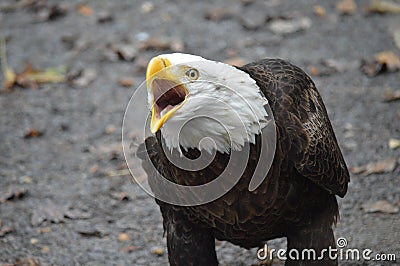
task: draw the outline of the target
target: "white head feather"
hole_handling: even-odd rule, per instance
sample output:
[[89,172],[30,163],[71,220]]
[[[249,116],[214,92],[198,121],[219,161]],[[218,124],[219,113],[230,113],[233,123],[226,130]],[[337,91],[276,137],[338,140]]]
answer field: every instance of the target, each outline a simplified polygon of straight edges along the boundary
[[[264,106],[268,103],[255,81],[246,73],[230,65],[205,59],[199,56],[177,53],[160,55],[160,57],[165,58],[171,63],[171,67],[181,67],[197,69],[199,76],[195,81],[191,81],[184,77],[179,81],[186,86],[188,92],[185,103],[162,125],[161,132],[167,146],[170,150],[182,148],[196,148],[210,152],[214,150],[224,153],[234,150],[241,150],[246,142],[255,143],[255,137],[267,124],[267,113]],[[206,138],[210,138],[215,142],[201,141]],[[149,103],[153,101],[151,93],[149,93]]]

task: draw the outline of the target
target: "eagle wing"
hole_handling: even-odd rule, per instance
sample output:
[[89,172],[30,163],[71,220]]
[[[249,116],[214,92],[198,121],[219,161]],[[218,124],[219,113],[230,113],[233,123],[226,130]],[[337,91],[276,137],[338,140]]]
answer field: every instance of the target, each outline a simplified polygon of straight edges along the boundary
[[279,133],[278,144],[286,149],[285,153],[288,160],[298,172],[302,176],[309,179],[332,194],[342,197],[346,194],[350,179],[348,170],[338,144],[324,104],[313,82],[307,74],[299,68],[283,60],[277,59],[267,59],[255,63],[251,63],[240,68],[255,79],[260,88],[269,101]]

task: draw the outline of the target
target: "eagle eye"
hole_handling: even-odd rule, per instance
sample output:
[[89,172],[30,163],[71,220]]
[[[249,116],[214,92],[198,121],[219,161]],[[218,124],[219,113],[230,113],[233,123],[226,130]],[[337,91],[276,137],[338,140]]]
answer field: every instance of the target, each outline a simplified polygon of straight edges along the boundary
[[187,70],[185,74],[192,80],[194,80],[198,79],[199,75],[199,73],[197,69],[191,68],[188,70]]

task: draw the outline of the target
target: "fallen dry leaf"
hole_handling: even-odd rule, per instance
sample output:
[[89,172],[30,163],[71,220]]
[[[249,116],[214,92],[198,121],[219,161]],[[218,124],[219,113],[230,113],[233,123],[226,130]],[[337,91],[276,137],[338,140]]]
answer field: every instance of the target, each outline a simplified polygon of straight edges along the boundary
[[129,77],[126,77],[119,79],[118,82],[119,85],[125,87],[131,87],[135,84],[135,80],[133,78]]
[[23,72],[18,74],[11,69],[7,65],[4,45],[2,51],[2,65],[4,77],[5,77],[3,85],[5,89],[10,89],[16,85],[27,88],[32,88],[37,89],[41,83],[60,83],[65,81],[65,74],[66,70],[64,67],[58,68],[48,68],[42,71],[33,68],[30,64],[26,64]]
[[97,165],[93,165],[90,169],[90,173],[93,174],[97,173],[99,169],[99,165],[95,164]]
[[329,76],[339,71],[332,67],[327,65],[323,62],[322,62],[315,65],[311,65],[307,67],[308,72],[313,76]]
[[44,1],[30,0],[24,0],[20,1],[10,1],[8,4],[7,1],[3,1],[0,6],[0,11],[5,12],[14,12],[18,9],[29,8],[33,8],[43,4]]
[[121,248],[120,251],[125,252],[132,252],[137,250],[138,248],[137,246],[131,245],[130,246],[126,246]]
[[184,43],[179,39],[173,38],[175,39],[169,39],[153,37],[151,37],[139,43],[139,46],[138,44],[140,50],[155,50],[162,51],[166,50],[181,51],[184,49]]
[[217,22],[234,17],[236,14],[237,13],[233,10],[229,8],[225,7],[217,7],[210,9],[205,12],[204,17],[205,19]]
[[149,58],[141,57],[139,56],[135,61],[135,65],[136,73],[143,75],[146,71],[147,66],[150,60]]
[[103,233],[98,230],[94,229],[89,229],[87,230],[80,230],[76,231],[82,236],[87,237],[99,237],[99,238],[103,237]]
[[41,131],[34,128],[31,128],[33,129],[29,129],[24,135],[24,138],[27,139],[32,138],[36,138],[41,137],[44,133]]
[[161,18],[163,22],[170,22],[171,20],[171,15],[166,13],[162,13],[164,14],[161,14]]
[[80,14],[84,16],[89,16],[93,15],[94,12],[93,9],[85,4],[78,4],[76,8],[76,11]]
[[363,60],[361,65],[361,69],[363,73],[369,77],[374,77],[379,74],[383,72],[384,72],[382,66],[375,62],[370,62]]
[[317,67],[313,66],[310,66],[309,65],[308,70],[312,76],[318,76],[319,72]]
[[88,219],[92,217],[92,214],[87,211],[85,211],[78,209],[69,209],[65,211],[64,216],[65,217],[73,220],[80,219]]
[[397,213],[399,212],[399,208],[393,205],[387,201],[385,200],[380,200],[376,202],[369,204],[363,204],[362,206],[363,210],[367,213],[373,213],[378,212],[392,214]]
[[141,8],[141,12],[145,14],[149,13],[153,11],[154,11],[155,7],[153,3],[149,1],[146,1],[142,3]]
[[365,166],[362,166],[358,167],[349,167],[349,171],[352,173],[357,175],[363,173],[365,170]]
[[129,169],[122,169],[124,170],[111,171],[107,172],[107,176],[109,177],[113,177],[124,176],[130,175],[130,173]]
[[323,65],[332,69],[336,72],[342,73],[346,71],[353,70],[357,69],[359,66],[359,62],[358,60],[354,60],[350,61],[345,59],[339,59],[329,58],[331,59],[326,59],[322,60],[322,63]]
[[109,234],[106,229],[108,229],[104,227],[100,225],[102,224],[98,224],[93,221],[77,221],[75,227],[74,225],[74,230],[84,237],[94,237],[101,238],[106,236]]
[[15,84],[17,75],[16,74],[13,70],[7,67],[4,71],[4,79],[3,86],[5,90],[11,89],[14,85]]
[[166,39],[152,37],[144,41],[142,41],[139,45],[139,49],[142,50],[166,50],[170,49],[170,41]]
[[13,229],[11,226],[7,226],[9,227],[0,228],[0,237],[2,237],[14,231],[14,227]]
[[65,46],[68,50],[72,50],[75,46],[75,45],[79,38],[79,35],[75,34],[68,33],[64,34],[63,34],[60,39],[61,41]]
[[22,175],[21,180],[22,182],[27,184],[31,184],[32,182],[32,178],[29,176],[25,176],[27,175],[23,176]]
[[[55,4],[49,5],[51,4],[47,3],[51,1],[37,0],[23,0],[19,1],[10,1],[10,4],[4,3],[8,1],[2,1],[0,7],[0,11],[9,12],[14,12],[18,9],[28,9],[33,11],[38,14],[41,21],[53,20],[57,17],[64,15],[67,10],[68,12],[68,5],[64,3],[59,4]],[[46,20],[42,20],[43,17]]]
[[386,92],[384,100],[385,102],[389,102],[396,101],[400,100],[400,90],[394,91],[393,91],[389,89],[387,90],[386,91]]
[[312,23],[311,19],[307,17],[299,17],[301,18],[285,19],[280,19],[274,20],[269,24],[269,28],[273,33],[280,34],[288,34],[296,32],[305,30],[311,27]]
[[25,258],[27,259],[23,258],[25,259],[17,259],[13,266],[40,266],[39,262],[38,262],[33,258]]
[[125,242],[130,240],[130,236],[129,235],[125,233],[121,233],[120,235],[119,233],[118,240],[121,242]]
[[136,58],[137,54],[137,50],[136,45],[132,44],[124,43],[125,44],[120,44],[112,45],[111,48],[121,61],[122,60],[129,62],[132,61]]
[[357,167],[350,167],[349,170],[354,174],[362,174],[366,176],[368,175],[375,174],[389,173],[394,171],[396,169],[397,165],[397,161],[395,158],[391,158],[386,160],[375,162],[370,163],[363,166]]
[[25,196],[27,192],[27,189],[22,187],[12,187],[8,189],[8,190],[5,194],[0,196],[0,203],[4,203],[11,200],[19,199]]
[[3,227],[3,224],[1,218],[0,220],[0,237],[2,237],[9,233],[13,232],[14,230],[11,226]]
[[44,253],[49,253],[50,252],[50,248],[48,246],[44,246],[41,248],[41,252]]
[[97,22],[100,23],[105,23],[110,22],[114,20],[114,18],[108,11],[102,10],[104,11],[100,11],[97,15]]
[[1,45],[0,49],[1,49],[0,53],[1,65],[4,79],[3,84],[4,89],[8,90],[9,89],[15,84],[16,80],[16,74],[12,69],[8,67],[6,49],[6,41],[3,37],[1,40]]
[[314,15],[315,14],[320,17],[325,17],[326,15],[326,9],[323,7],[319,5],[317,5],[313,6]]
[[395,43],[397,48],[400,49],[400,29],[396,29],[393,33],[393,39]]
[[112,198],[118,200],[118,201],[129,200],[129,197],[127,193],[125,192],[111,192],[110,195]]
[[[61,40],[62,42],[68,50],[71,50],[72,54],[75,56],[87,49],[93,45],[89,40],[84,37],[79,38],[79,36],[80,35],[67,33],[61,36]],[[76,69],[72,69],[69,71],[76,71]],[[68,76],[71,73],[67,73]]]
[[256,30],[264,26],[267,21],[267,18],[265,12],[261,10],[257,9],[251,9],[247,12],[245,12],[241,14],[240,19],[241,24],[245,29],[252,30]]
[[95,69],[91,68],[87,68],[82,71],[78,77],[73,80],[73,85],[78,87],[83,88],[87,87],[95,80],[97,76],[97,72]]
[[43,227],[41,228],[40,229],[39,227],[38,232],[43,234],[46,233],[50,233],[52,231],[50,227]]
[[54,68],[48,68],[44,70],[38,70],[28,63],[25,67],[24,71],[16,76],[16,84],[22,87],[29,88],[37,89],[39,86],[39,84],[46,83],[58,83],[65,82],[66,78],[65,75],[66,71],[66,67]]
[[390,51],[384,51],[379,53],[374,56],[376,62],[386,67],[389,72],[393,72],[399,70],[400,68],[400,60],[396,54],[394,52]]
[[224,53],[230,58],[235,57],[237,57],[239,53],[236,49],[230,48],[226,48],[228,49],[225,49]]
[[388,145],[390,149],[395,149],[400,148],[400,140],[398,139],[391,138],[388,142]]
[[127,169],[127,165],[126,162],[125,162],[118,164],[115,168],[118,170],[126,170]]
[[33,226],[37,226],[41,224],[46,221],[55,223],[59,223],[64,221],[64,215],[66,211],[67,208],[64,206],[57,205],[53,203],[49,202],[47,204],[39,206],[35,209],[34,208],[33,214],[31,218],[31,223]]
[[397,166],[397,160],[393,158],[384,161],[380,161],[375,163],[369,164],[367,165],[366,170],[363,174],[366,175],[374,174],[389,173],[394,171]]
[[243,6],[248,6],[254,3],[255,0],[242,0],[240,1]]
[[115,142],[117,143],[104,144],[106,145],[99,146],[92,150],[91,152],[93,152],[97,158],[102,159],[106,158],[110,159],[114,159],[120,157],[123,153],[123,147],[121,143]]
[[354,14],[355,10],[356,12],[357,7],[356,2],[355,4],[354,0],[342,0],[337,3],[336,8],[342,16],[343,15],[349,15]]
[[367,12],[372,13],[381,13],[379,14],[388,13],[399,14],[400,12],[400,4],[391,1],[379,0],[373,0],[369,5],[367,8]]
[[170,45],[170,49],[175,52],[182,52],[184,50],[185,46],[184,42],[182,40],[178,39],[173,39],[172,41],[171,39]]
[[373,62],[363,61],[361,67],[362,71],[367,75],[371,77],[373,77],[381,73],[388,72],[394,72],[400,70],[400,60],[399,58],[394,52],[390,51],[384,51],[374,55],[374,60]]
[[40,11],[38,15],[41,21],[43,22],[48,21],[52,21],[66,15],[66,14],[68,11],[68,6],[64,4],[60,3],[62,4],[54,4],[50,6],[47,6],[41,10]]
[[105,129],[105,133],[109,135],[113,134],[115,133],[117,129],[114,125],[110,124],[111,125],[107,125]]
[[239,57],[234,57],[232,58],[227,59],[223,62],[225,63],[233,66],[237,66],[239,67],[244,65],[245,63],[246,65],[246,60],[243,59]]

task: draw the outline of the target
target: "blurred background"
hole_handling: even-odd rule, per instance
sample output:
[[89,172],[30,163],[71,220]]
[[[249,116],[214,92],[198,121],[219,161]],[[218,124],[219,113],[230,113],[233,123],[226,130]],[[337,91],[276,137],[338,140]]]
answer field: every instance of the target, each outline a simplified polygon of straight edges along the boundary
[[[400,0],[357,1],[275,0],[265,1],[245,0],[190,1],[168,0],[134,1],[126,0],[51,1],[47,0],[1,0],[0,5],[0,28],[2,67],[0,98],[0,265],[167,265],[166,241],[162,236],[162,224],[158,206],[131,178],[123,157],[121,141],[121,128],[124,111],[133,92],[144,81],[146,64],[154,55],[170,52],[186,52],[235,65],[239,65],[265,58],[283,58],[303,68],[314,80],[325,102],[341,148],[351,172],[351,181],[348,193],[340,202],[341,219],[335,231],[336,237],[346,237],[349,247],[371,250],[375,253],[397,254],[397,262],[368,262],[342,261],[339,265],[398,265],[400,258],[400,86]],[[217,242],[217,250],[221,265],[259,265],[255,250],[248,251],[226,243]],[[285,239],[270,241],[270,248],[286,247]],[[274,260],[272,265],[284,265],[280,260]]]

